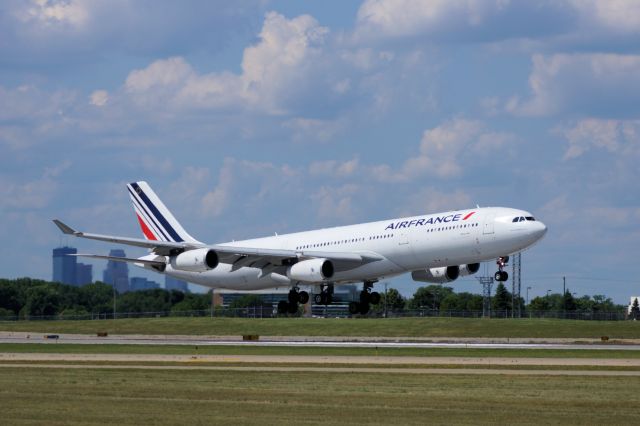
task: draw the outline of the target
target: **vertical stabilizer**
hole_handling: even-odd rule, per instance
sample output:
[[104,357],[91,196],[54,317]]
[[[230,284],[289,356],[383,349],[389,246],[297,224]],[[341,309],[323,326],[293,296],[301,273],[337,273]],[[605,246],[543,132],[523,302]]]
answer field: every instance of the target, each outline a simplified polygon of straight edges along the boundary
[[154,240],[174,242],[199,242],[190,236],[151,188],[145,181],[139,181],[128,184],[127,186],[133,206],[143,233],[148,240]]

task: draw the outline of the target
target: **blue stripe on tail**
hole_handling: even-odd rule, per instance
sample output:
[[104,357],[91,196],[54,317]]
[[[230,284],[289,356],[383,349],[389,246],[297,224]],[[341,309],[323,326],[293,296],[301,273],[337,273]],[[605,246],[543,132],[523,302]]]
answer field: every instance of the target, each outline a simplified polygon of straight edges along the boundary
[[182,242],[184,241],[159,211],[136,182],[130,184],[146,205],[152,213],[152,216],[156,218],[170,235],[175,242]]

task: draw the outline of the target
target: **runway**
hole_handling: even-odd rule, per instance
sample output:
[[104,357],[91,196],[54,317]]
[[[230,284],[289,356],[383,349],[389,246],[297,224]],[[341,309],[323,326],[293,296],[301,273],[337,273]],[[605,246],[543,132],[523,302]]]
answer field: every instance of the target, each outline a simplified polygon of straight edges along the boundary
[[640,344],[636,341],[615,341],[611,343],[595,343],[601,341],[592,339],[515,339],[483,338],[419,339],[332,337],[319,338],[313,337],[302,337],[262,336],[257,340],[242,340],[242,336],[186,336],[164,335],[115,335],[100,337],[94,335],[26,333],[0,332],[0,343],[57,344],[63,343],[68,344],[101,345],[105,344],[116,345],[164,345],[213,346],[261,346],[361,348],[452,348],[497,349],[533,349],[576,350],[615,350],[636,351],[640,350]]

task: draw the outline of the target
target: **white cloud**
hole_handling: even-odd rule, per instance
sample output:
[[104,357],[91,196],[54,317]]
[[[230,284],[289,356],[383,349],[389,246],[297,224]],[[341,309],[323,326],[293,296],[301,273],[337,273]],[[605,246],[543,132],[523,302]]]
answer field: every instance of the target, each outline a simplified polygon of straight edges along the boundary
[[640,34],[640,3],[635,0],[608,0],[604,1],[596,0],[570,0],[569,3],[574,7],[584,21],[586,23],[598,26],[605,28],[615,33],[626,32]]
[[217,50],[224,46],[226,40],[251,30],[250,20],[261,13],[262,7],[260,0],[210,1],[198,1],[169,2],[159,5],[153,0],[113,0],[105,1],[83,0],[4,0],[0,5],[0,30],[1,36],[0,51],[5,63],[37,63],[51,65],[64,55],[64,62],[57,66],[70,67],[86,61],[101,62],[113,52],[124,52],[128,54],[160,55],[169,56],[182,52],[206,48],[209,52]]
[[73,27],[80,27],[86,24],[89,16],[89,2],[77,0],[32,0],[25,10],[17,11],[17,14],[20,19],[27,22],[34,20],[41,25],[63,25],[67,24]]
[[16,210],[29,210],[42,209],[48,206],[51,200],[56,196],[59,185],[57,179],[59,175],[70,167],[71,163],[68,160],[61,163],[45,169],[40,177],[34,180],[23,182],[15,182],[8,176],[4,176],[0,175],[0,197],[3,201],[3,210],[7,211]]
[[356,158],[345,161],[329,160],[325,161],[313,162],[308,166],[309,173],[313,176],[341,178],[352,176],[359,170],[359,160]]
[[516,140],[515,136],[508,133],[493,132],[486,129],[486,125],[482,121],[455,118],[431,129],[425,130],[421,141],[418,155],[407,159],[399,170],[395,171],[387,165],[374,166],[371,170],[373,176],[378,180],[399,182],[408,181],[420,176],[429,175],[434,175],[441,178],[448,178],[462,175],[465,165],[475,162],[480,158],[486,158],[500,150],[501,152]]
[[90,104],[99,107],[105,106],[109,100],[109,96],[107,91],[103,90],[95,90],[90,96]]
[[318,216],[321,220],[333,219],[337,219],[341,221],[353,220],[356,215],[354,204],[354,198],[362,190],[358,185],[350,183],[334,187],[322,186],[317,191],[310,195],[314,208],[317,212]]
[[529,79],[529,85],[532,93],[531,98],[523,101],[513,98],[507,103],[506,110],[517,115],[543,116],[561,113],[568,111],[592,115],[628,115],[640,112],[640,55],[600,54],[558,54],[547,56],[538,54],[533,56],[533,67]]
[[156,61],[144,69],[132,71],[127,78],[125,85],[126,92],[145,105],[156,105],[158,101],[167,101],[175,107],[223,108],[240,106],[252,110],[256,110],[278,115],[288,112],[289,106],[310,90],[315,91],[313,77],[317,75],[318,58],[322,53],[321,48],[328,30],[310,16],[304,15],[289,20],[277,13],[271,12],[266,15],[258,43],[244,50],[240,75],[228,72],[199,74],[180,56]]
[[581,156],[586,152],[592,149],[603,149],[611,153],[623,153],[625,156],[636,155],[640,153],[640,120],[607,120],[592,118],[588,118],[579,121],[572,125],[563,127],[556,128],[555,132],[562,134],[568,142],[569,146],[564,156],[565,160],[573,159]]

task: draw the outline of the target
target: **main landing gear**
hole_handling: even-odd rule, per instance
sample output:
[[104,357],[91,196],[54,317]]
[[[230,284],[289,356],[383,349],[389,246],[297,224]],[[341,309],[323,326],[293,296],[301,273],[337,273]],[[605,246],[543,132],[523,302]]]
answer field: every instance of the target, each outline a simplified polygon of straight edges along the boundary
[[508,274],[507,272],[503,270],[505,266],[508,262],[509,260],[509,256],[503,256],[499,258],[498,258],[496,262],[497,265],[499,270],[495,273],[494,277],[495,281],[502,282],[507,281],[508,279]]
[[334,286],[333,284],[329,284],[325,285],[324,284],[320,286],[321,288],[321,292],[315,295],[314,300],[316,304],[321,305],[327,305],[331,304],[333,300]]
[[359,302],[352,301],[349,305],[349,310],[350,314],[354,315],[358,313],[364,315],[368,313],[370,309],[370,304],[376,305],[380,303],[381,297],[379,293],[372,291],[374,281],[365,281],[363,284],[363,289],[360,294],[360,298]]
[[308,292],[304,291],[300,291],[298,287],[293,287],[290,291],[288,295],[288,300],[283,300],[278,303],[278,314],[284,314],[288,313],[290,314],[294,314],[298,312],[298,304],[306,304],[309,300],[309,296]]

